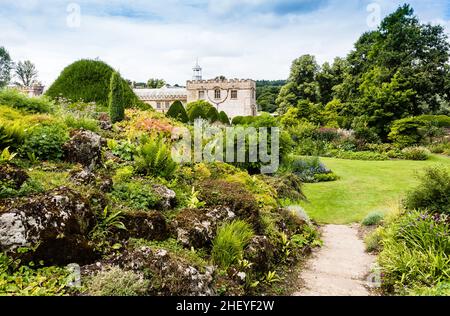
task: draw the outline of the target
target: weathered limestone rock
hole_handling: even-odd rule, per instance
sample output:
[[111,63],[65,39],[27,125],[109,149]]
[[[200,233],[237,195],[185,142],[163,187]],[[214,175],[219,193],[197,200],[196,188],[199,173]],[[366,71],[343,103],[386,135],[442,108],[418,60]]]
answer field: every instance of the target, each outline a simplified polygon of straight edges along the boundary
[[82,170],[74,173],[70,175],[70,180],[77,184],[89,184],[95,182],[95,175],[87,168],[86,168]]
[[229,208],[225,207],[218,207],[220,208],[196,210],[188,209],[182,211],[175,219],[172,223],[172,230],[178,241],[185,247],[190,248],[192,247],[197,248],[209,247],[216,235],[217,228],[221,223],[232,220],[237,216]]
[[24,171],[13,165],[9,164],[4,164],[6,165],[0,165],[0,182],[6,182],[11,183],[14,187],[15,189],[19,189],[29,178],[28,174]]
[[185,296],[208,296],[215,295],[215,291],[213,286],[214,272],[214,267],[206,267],[204,272],[201,272],[198,267],[194,267],[183,258],[174,255],[163,249],[155,250],[148,247],[142,247],[129,252],[127,251],[117,259],[117,263],[123,268],[139,272],[143,271],[150,272],[152,276],[151,282],[156,295]]
[[135,212],[129,212],[122,214],[123,216],[122,222],[123,222],[127,229],[128,230],[123,230],[117,231],[119,238],[123,239],[136,238],[140,238],[148,240],[154,240],[161,241],[167,239],[169,235],[169,231],[167,223],[165,218],[162,214],[158,212],[144,211],[137,211]]
[[154,185],[153,188],[154,193],[159,197],[159,205],[160,209],[164,210],[168,210],[172,208],[174,206],[176,199],[176,193],[173,191],[162,185]]
[[87,203],[81,195],[66,187],[61,187],[52,191],[38,195],[21,199],[0,200],[0,250],[14,253],[19,247],[37,247],[35,251],[26,255],[31,256],[33,260],[43,260],[47,263],[57,263],[84,262],[89,261],[94,254],[85,237],[94,224],[95,218]]
[[268,271],[273,258],[274,252],[273,253],[274,247],[266,236],[254,236],[247,246],[244,252],[244,258],[254,265],[252,265],[252,269],[261,272]]
[[64,146],[64,150],[65,160],[69,162],[82,164],[83,166],[92,168],[101,161],[101,154],[103,143],[101,136],[97,134],[90,131],[81,130],[77,130],[72,133],[71,138]]

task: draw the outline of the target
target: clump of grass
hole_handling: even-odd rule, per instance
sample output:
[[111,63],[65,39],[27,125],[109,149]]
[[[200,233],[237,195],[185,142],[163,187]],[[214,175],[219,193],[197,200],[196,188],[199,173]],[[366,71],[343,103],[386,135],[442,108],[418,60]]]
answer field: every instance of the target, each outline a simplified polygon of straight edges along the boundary
[[254,233],[251,227],[247,222],[241,220],[237,220],[230,223],[226,223],[218,229],[217,235],[213,242],[212,258],[215,263],[222,268],[226,269],[228,268],[242,258],[245,247],[254,235]]
[[86,285],[86,294],[93,296],[138,296],[145,295],[147,290],[149,287],[149,281],[144,279],[142,276],[132,271],[126,271],[114,266],[101,271],[96,275],[88,279]]
[[379,230],[375,230],[367,235],[364,240],[366,248],[366,251],[370,253],[371,252],[376,252],[380,251],[381,247],[382,238],[381,234]]
[[450,214],[450,173],[445,167],[441,166],[426,169],[424,174],[420,176],[420,185],[408,193],[403,205],[408,209],[413,210],[413,209],[426,210],[436,213],[445,213]]
[[379,224],[383,221],[384,217],[384,214],[380,212],[371,212],[366,216],[362,222],[363,225],[366,226],[374,226]]

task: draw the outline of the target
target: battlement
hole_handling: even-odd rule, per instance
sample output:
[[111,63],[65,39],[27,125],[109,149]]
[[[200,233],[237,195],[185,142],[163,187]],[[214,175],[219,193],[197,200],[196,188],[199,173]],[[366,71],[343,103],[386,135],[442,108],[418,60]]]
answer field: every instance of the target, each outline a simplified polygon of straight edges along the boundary
[[219,84],[241,83],[255,83],[255,81],[250,79],[227,79],[223,80],[219,78],[215,79],[199,80],[188,80],[187,83],[190,84],[208,84],[215,83]]

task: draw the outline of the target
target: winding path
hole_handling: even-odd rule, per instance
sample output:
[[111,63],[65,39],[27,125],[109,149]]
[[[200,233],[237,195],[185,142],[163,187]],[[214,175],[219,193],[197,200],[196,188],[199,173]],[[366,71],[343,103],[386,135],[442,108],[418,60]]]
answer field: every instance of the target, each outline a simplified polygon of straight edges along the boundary
[[295,296],[367,296],[371,294],[366,287],[367,282],[366,280],[375,262],[375,257],[365,252],[365,247],[363,242],[358,236],[358,231],[357,226],[328,225],[323,227],[322,239],[324,243],[323,247],[313,254],[312,258],[307,262],[305,267],[300,276],[301,282],[303,285],[301,290],[293,294]]

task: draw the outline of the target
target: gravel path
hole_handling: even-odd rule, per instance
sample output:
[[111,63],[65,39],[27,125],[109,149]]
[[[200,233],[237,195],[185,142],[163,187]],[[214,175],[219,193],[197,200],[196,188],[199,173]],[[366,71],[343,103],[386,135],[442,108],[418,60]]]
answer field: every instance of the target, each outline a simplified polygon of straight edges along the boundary
[[305,267],[300,276],[301,282],[303,285],[301,290],[293,294],[295,296],[367,296],[371,294],[365,286],[367,284],[366,277],[368,276],[375,261],[375,257],[366,253],[364,243],[358,236],[358,226],[328,225],[323,227],[322,239],[324,243],[323,247],[313,254],[312,258],[307,262]]

